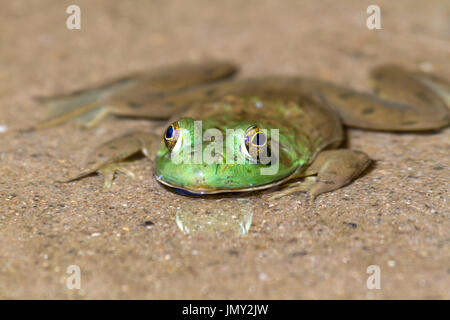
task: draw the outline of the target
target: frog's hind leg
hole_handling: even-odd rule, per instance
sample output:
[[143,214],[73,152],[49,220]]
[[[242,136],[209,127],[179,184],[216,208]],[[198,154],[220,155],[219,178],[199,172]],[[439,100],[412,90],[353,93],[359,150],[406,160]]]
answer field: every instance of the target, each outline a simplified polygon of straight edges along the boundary
[[449,99],[450,89],[449,82],[431,75],[409,71],[394,65],[384,65],[373,69],[371,73],[371,80],[375,94],[362,93],[336,85],[323,83],[318,85],[319,96],[332,108],[338,112],[345,125],[365,129],[389,131],[420,131],[440,129],[449,125],[450,121]]
[[367,155],[363,152],[345,149],[338,149],[336,150],[330,150],[322,151],[307,170],[301,176],[307,176],[303,181],[295,182],[290,184],[284,189],[272,196],[269,200],[273,200],[296,192],[308,192],[308,202],[311,204],[318,195],[338,189],[348,184],[362,173],[367,167],[371,161]]
[[153,160],[157,146],[161,139],[155,135],[147,133],[135,132],[111,140],[99,146],[89,155],[85,161],[84,168],[78,172],[65,179],[60,180],[57,182],[69,182],[80,179],[96,172],[101,174],[104,178],[104,183],[103,190],[106,191],[110,189],[116,172],[121,172],[134,179],[134,173],[128,169],[129,164],[126,160],[141,151],[147,158]]
[[112,114],[116,116],[144,118],[159,120],[164,120],[168,119],[185,106],[187,101],[193,102],[208,95],[203,92],[194,90],[229,78],[237,72],[238,68],[231,63],[216,61],[205,61],[201,63],[187,63],[163,67],[148,71],[133,74],[102,85],[98,87],[80,91],[64,96],[38,99],[49,107],[50,118],[38,125],[37,129],[58,125],[70,121],[77,121],[89,127],[95,125],[108,114]]
[[414,73],[414,77],[432,90],[434,91],[442,97],[448,106],[450,106],[450,79],[443,78],[431,73],[419,71]]

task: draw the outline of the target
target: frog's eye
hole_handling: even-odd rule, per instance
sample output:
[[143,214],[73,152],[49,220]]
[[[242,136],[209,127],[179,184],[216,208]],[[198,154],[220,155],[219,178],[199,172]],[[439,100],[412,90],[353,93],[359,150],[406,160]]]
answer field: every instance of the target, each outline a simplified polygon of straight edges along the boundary
[[181,146],[181,130],[179,126],[178,122],[174,122],[167,128],[164,136],[164,140],[165,144],[169,151],[174,152],[176,152]]
[[267,137],[265,133],[256,126],[251,126],[245,131],[244,138],[242,142],[241,150],[247,158],[252,159],[259,160],[263,153],[267,154],[268,152],[266,145],[267,145]]

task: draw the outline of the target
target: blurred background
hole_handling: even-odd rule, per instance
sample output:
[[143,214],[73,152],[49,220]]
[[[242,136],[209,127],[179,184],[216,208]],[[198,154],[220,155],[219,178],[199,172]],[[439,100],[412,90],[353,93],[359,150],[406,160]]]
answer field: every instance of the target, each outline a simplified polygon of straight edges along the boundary
[[[449,298],[449,277],[448,166],[449,130],[433,135],[397,135],[386,133],[369,133],[353,130],[349,134],[352,146],[365,151],[378,161],[376,169],[347,188],[325,196],[313,208],[305,209],[304,196],[288,197],[275,205],[256,199],[252,230],[246,237],[187,236],[178,231],[171,209],[184,202],[183,197],[169,193],[152,181],[148,163],[141,161],[135,167],[140,176],[135,183],[119,176],[120,183],[112,194],[100,193],[101,179],[95,176],[69,185],[54,185],[51,180],[70,168],[77,167],[88,150],[102,142],[127,131],[148,129],[148,121],[109,119],[93,130],[84,130],[72,124],[35,133],[20,134],[16,131],[46,118],[45,108],[32,98],[39,95],[53,95],[87,87],[118,76],[166,64],[212,58],[232,61],[240,65],[242,77],[276,74],[313,76],[367,90],[366,74],[370,68],[380,63],[393,62],[446,76],[450,76],[450,4],[449,0],[369,1],[230,0],[224,1],[196,0],[185,1],[161,0],[144,1],[78,0],[1,0],[0,25],[0,298],[7,298],[415,298]],[[68,290],[65,286],[67,265],[81,265],[83,290]],[[367,290],[366,266],[380,264],[383,274],[382,290]],[[81,30],[66,29],[67,7],[73,3],[81,7]],[[366,27],[367,7],[372,4],[381,6],[381,30],[370,30]]]
[[[51,94],[134,71],[186,60],[196,61],[208,58],[226,59],[242,64],[242,75],[263,75],[269,73],[310,75],[363,87],[367,68],[385,62],[400,62],[410,67],[418,67],[449,74],[449,6],[447,1],[378,1],[381,11],[381,30],[370,30],[366,27],[368,1],[266,1],[256,0],[244,1],[165,1],[161,0],[124,2],[116,1],[4,1],[1,16],[1,80],[8,85],[0,90],[19,90],[27,85],[27,94]],[[66,25],[66,8],[73,3],[81,8],[81,30],[67,30]],[[26,73],[25,83],[19,76]]]

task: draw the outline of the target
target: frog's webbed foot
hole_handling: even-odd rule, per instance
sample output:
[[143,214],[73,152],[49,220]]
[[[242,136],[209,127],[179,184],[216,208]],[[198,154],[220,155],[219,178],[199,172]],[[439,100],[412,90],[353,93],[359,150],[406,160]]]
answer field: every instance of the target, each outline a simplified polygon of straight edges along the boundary
[[303,175],[307,177],[302,181],[291,183],[284,189],[272,196],[269,200],[273,200],[297,192],[308,192],[308,203],[310,206],[318,195],[338,189],[346,185],[359,176],[367,167],[371,161],[367,155],[363,152],[345,149],[338,149],[336,150],[330,150],[322,151]]
[[71,121],[80,123],[87,127],[91,127],[97,124],[111,112],[110,107],[105,100],[108,95],[119,90],[126,85],[127,81],[120,79],[111,84],[105,86],[101,88],[97,88],[80,91],[61,96],[49,97],[38,97],[37,100],[47,106],[49,118],[36,125],[36,129],[44,129],[49,127],[56,126]]
[[374,94],[363,93],[333,84],[314,82],[316,92],[323,102],[339,113],[344,124],[353,127],[375,130],[396,131],[419,131],[440,129],[449,125],[450,121],[450,82],[432,75],[409,71],[394,65],[383,65],[372,70],[370,77],[374,90]]
[[142,152],[148,158],[153,161],[157,147],[160,142],[160,138],[153,134],[137,132],[112,139],[96,148],[88,157],[85,162],[85,169],[82,170],[68,178],[57,181],[58,182],[69,182],[80,179],[96,172],[101,174],[104,178],[104,183],[103,190],[108,191],[111,187],[116,172],[121,172],[134,179],[134,173],[128,168],[129,164],[126,160],[137,153]]

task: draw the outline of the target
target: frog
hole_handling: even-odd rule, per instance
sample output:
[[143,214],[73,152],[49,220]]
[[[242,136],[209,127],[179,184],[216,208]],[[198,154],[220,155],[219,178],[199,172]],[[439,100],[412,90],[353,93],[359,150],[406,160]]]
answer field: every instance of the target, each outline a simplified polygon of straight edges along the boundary
[[75,120],[88,128],[94,127],[107,116],[141,118],[164,123],[153,132],[132,132],[113,138],[95,148],[78,171],[58,182],[68,183],[98,172],[104,179],[103,190],[110,190],[116,174],[120,172],[134,179],[135,175],[129,166],[129,159],[138,153],[142,154],[153,163],[154,177],[159,183],[184,195],[204,195],[271,190],[270,201],[305,191],[310,204],[320,195],[344,187],[360,176],[373,162],[364,151],[343,148],[346,127],[373,131],[406,132],[437,131],[448,127],[450,120],[450,83],[446,78],[392,64],[376,65],[368,75],[373,91],[364,92],[339,84],[311,77],[278,75],[248,78],[235,77],[240,67],[228,61],[205,61],[198,63],[181,63],[127,75],[97,86],[62,95],[39,99],[50,109],[50,117],[37,125],[35,129],[43,129]]

